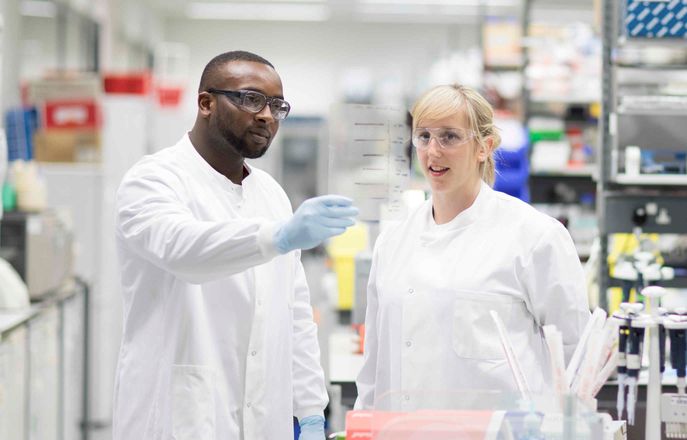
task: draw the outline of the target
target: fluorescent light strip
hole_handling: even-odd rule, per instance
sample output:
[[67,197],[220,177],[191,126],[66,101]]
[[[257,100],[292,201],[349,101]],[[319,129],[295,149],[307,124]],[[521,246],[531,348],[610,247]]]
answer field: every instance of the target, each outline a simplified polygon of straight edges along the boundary
[[[260,3],[263,5],[271,3],[285,3],[306,4],[323,4],[328,2],[328,0],[260,0],[259,4]],[[227,2],[245,3],[245,0],[230,0]]]
[[188,5],[187,16],[192,19],[230,20],[279,21],[326,21],[330,16],[330,10],[328,6],[321,4],[291,3],[241,3],[237,2],[225,3],[193,2]]
[[520,4],[519,0],[425,0],[427,1],[419,0],[358,0],[358,3],[362,5],[407,5],[428,7],[443,6],[471,6],[475,7],[482,6],[515,6]]
[[365,23],[410,24],[420,25],[425,24],[431,25],[446,24],[477,25],[481,16],[477,13],[468,13],[460,15],[445,15],[438,17],[434,17],[427,15],[401,15],[379,14],[375,15],[371,14],[355,14],[356,21]]
[[56,17],[57,13],[57,9],[55,4],[51,1],[27,0],[22,0],[20,7],[21,15],[25,16],[47,18],[52,18]]
[[211,1],[201,2],[196,3],[215,4],[250,4],[263,5],[261,6],[272,4],[323,4],[328,3],[329,0],[252,0],[212,0]]
[[395,6],[376,4],[359,4],[356,9],[356,13],[363,15],[384,15],[389,16],[404,17],[411,20],[429,17],[434,17],[437,21],[441,21],[446,18],[458,17],[467,15],[480,16],[484,14],[485,10],[491,15],[498,15],[498,12],[514,12],[509,8],[479,7],[474,5],[470,6],[465,5],[461,6],[431,6],[415,4],[400,4]]

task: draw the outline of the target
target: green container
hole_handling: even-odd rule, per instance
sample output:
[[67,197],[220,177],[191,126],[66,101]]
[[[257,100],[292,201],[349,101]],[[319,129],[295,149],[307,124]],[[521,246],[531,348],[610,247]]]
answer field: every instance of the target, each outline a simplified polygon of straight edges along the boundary
[[17,197],[16,191],[14,187],[9,183],[5,182],[2,187],[2,203],[3,211],[6,212],[14,211],[16,209]]
[[564,132],[559,130],[530,130],[530,137],[531,145],[539,141],[543,140],[558,141],[564,139]]

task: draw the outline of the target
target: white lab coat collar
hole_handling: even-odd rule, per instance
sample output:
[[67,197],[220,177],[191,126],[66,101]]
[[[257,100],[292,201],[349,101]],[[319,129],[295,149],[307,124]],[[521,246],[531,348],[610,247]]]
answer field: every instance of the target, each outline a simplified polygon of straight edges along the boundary
[[422,232],[419,238],[421,244],[426,246],[436,242],[440,242],[444,240],[447,234],[451,234],[455,231],[466,228],[478,221],[479,219],[484,218],[484,214],[494,196],[494,191],[489,185],[482,181],[478,195],[472,205],[457,215],[449,222],[439,225],[435,221],[433,217],[433,201],[431,198],[426,202],[424,215]]
[[183,147],[183,151],[187,153],[190,159],[195,163],[198,170],[203,172],[206,176],[219,184],[224,189],[233,194],[242,195],[243,189],[245,185],[250,185],[254,179],[252,178],[253,174],[253,169],[244,162],[244,167],[248,170],[248,174],[239,186],[225,176],[215,170],[197,151],[190,140],[188,133],[187,132],[179,142]]

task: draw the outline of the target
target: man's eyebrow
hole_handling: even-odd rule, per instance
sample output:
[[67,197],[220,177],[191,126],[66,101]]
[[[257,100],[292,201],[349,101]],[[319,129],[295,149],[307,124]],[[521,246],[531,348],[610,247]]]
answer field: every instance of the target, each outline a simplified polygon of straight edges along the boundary
[[266,96],[271,97],[275,97],[280,99],[284,99],[283,95],[275,95],[271,96],[266,94],[263,90],[257,88],[249,87],[245,87],[237,90],[245,90],[258,92]]

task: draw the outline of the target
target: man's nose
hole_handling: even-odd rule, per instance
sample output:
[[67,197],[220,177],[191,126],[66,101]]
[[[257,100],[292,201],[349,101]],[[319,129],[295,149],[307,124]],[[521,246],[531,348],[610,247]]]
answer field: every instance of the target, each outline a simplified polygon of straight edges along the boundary
[[258,119],[266,122],[270,122],[274,121],[274,117],[271,112],[270,107],[267,103],[260,112],[259,110],[259,112],[255,115],[256,119]]

